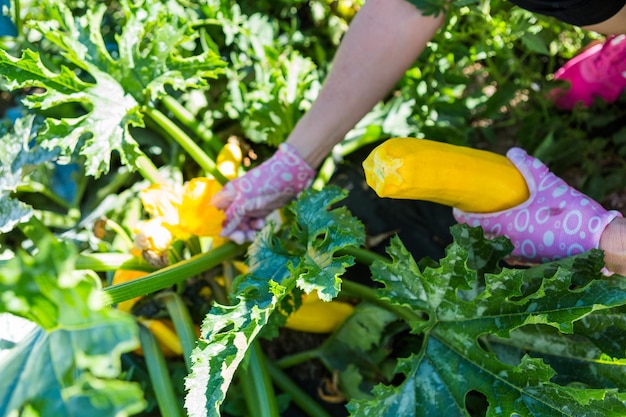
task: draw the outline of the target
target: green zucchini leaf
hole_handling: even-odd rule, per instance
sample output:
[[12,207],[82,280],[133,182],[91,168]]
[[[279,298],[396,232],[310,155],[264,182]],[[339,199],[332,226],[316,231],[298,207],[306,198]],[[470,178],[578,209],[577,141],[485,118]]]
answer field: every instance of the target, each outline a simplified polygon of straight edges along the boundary
[[0,138],[0,233],[6,233],[12,230],[17,224],[27,221],[33,214],[32,208],[26,204],[12,197],[11,193],[15,191],[18,186],[27,182],[27,178],[34,167],[45,162],[53,160],[57,157],[58,152],[44,149],[33,142],[37,129],[34,116],[30,116],[22,119],[18,119],[13,127]]
[[[285,208],[289,212],[286,235],[281,234],[271,223],[261,231],[249,249],[248,256],[249,271],[239,278],[233,287],[233,302],[228,307],[216,303],[203,321],[200,340],[192,355],[192,371],[186,381],[187,394],[185,404],[190,416],[219,416],[220,408],[230,384],[251,343],[262,331],[272,333],[268,325],[271,315],[291,292],[298,287],[310,291],[317,289],[326,299],[335,297],[339,290],[340,276],[353,261],[351,257],[334,255],[337,251],[348,246],[362,245],[364,238],[363,225],[352,217],[344,207],[329,209],[331,205],[345,197],[345,191],[335,187],[328,187],[320,192],[307,190],[302,193],[300,198]],[[311,272],[324,270],[320,277],[314,276]]]
[[[348,405],[353,415],[470,416],[466,404],[468,392],[477,392],[483,395],[488,403],[488,415],[560,416],[616,416],[625,414],[624,394],[612,384],[590,389],[570,385],[563,386],[553,382],[556,372],[541,359],[523,355],[516,364],[505,363],[486,347],[484,336],[489,335],[514,342],[511,336],[527,326],[542,325],[561,335],[574,335],[576,322],[595,312],[617,308],[626,304],[626,291],[608,280],[603,280],[600,272],[602,254],[597,250],[566,261],[568,269],[553,265],[527,269],[503,269],[497,274],[485,273],[484,279],[469,265],[476,264],[470,257],[467,249],[455,242],[448,247],[445,258],[435,267],[425,267],[422,272],[397,237],[387,249],[393,263],[376,262],[372,267],[373,276],[384,285],[380,294],[395,303],[409,306],[422,311],[428,316],[427,328],[423,322],[411,323],[415,332],[424,332],[425,338],[421,349],[398,363],[397,372],[403,375],[404,381],[396,386],[379,386],[374,390],[375,400],[354,400]],[[589,265],[593,266],[592,276],[583,283],[573,281],[578,268],[589,272]],[[577,338],[563,338],[573,354]]]
[[102,4],[80,16],[74,16],[63,1],[49,0],[42,3],[50,20],[31,23],[45,39],[51,42],[61,51],[55,59],[46,59],[38,52],[24,50],[19,59],[0,49],[0,71],[11,89],[38,87],[39,91],[26,97],[23,101],[29,108],[47,110],[66,104],[81,105],[83,112],[73,112],[72,117],[50,117],[46,120],[47,128],[37,140],[49,148],[59,148],[66,154],[78,153],[86,158],[86,174],[96,176],[109,171],[112,151],[118,152],[123,163],[133,166],[140,153],[137,143],[129,131],[130,126],[144,126],[141,108],[166,94],[166,85],[179,90],[206,85],[206,78],[217,77],[224,63],[212,49],[197,55],[187,56],[183,45],[195,38],[190,21],[181,7],[174,1],[163,2],[148,0],[136,4],[128,1],[119,2],[126,19],[115,45],[107,45],[100,30],[106,6]]
[[98,304],[99,287],[93,277],[73,270],[77,253],[72,245],[50,239],[38,242],[38,253],[32,256],[21,251],[3,265],[0,275],[0,312],[7,312],[27,318],[38,325],[37,330],[10,350],[0,361],[3,376],[0,382],[0,415],[10,415],[14,411],[30,408],[44,416],[125,416],[139,412],[145,407],[143,393],[137,384],[120,380],[121,366],[120,355],[138,346],[136,323],[131,315]]

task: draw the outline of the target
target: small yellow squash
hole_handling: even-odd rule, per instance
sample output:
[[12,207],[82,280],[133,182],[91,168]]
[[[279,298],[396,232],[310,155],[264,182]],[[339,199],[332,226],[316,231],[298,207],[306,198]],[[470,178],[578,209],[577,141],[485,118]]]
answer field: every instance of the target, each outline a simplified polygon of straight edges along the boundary
[[304,295],[302,303],[300,307],[288,317],[285,327],[294,330],[313,333],[330,333],[339,327],[354,310],[354,306],[348,303],[336,300],[326,302],[320,299],[315,291],[307,295]]
[[481,213],[495,212],[508,209],[522,203],[529,198],[529,192],[524,178],[514,165],[504,156],[491,152],[423,139],[409,138],[393,138],[384,142],[373,150],[363,163],[367,183],[381,197],[430,201],[457,208],[463,211]]

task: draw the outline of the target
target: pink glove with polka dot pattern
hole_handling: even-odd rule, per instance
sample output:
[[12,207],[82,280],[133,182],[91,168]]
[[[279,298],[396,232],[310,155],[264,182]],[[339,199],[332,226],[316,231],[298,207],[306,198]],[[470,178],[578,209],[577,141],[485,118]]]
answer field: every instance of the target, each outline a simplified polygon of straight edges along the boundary
[[608,211],[595,201],[571,187],[553,173],[539,160],[530,156],[521,148],[513,148],[508,151],[507,156],[522,174],[526,181],[530,194],[529,200],[509,210],[492,213],[468,213],[454,208],[454,217],[460,223],[466,223],[472,226],[481,226],[487,236],[505,235],[512,241],[514,248],[510,261],[522,263],[541,263],[574,255],[591,249],[598,248],[601,235],[605,228],[614,218],[623,216],[619,211]]
[[244,175],[229,182],[212,198],[211,203],[219,209],[225,210],[226,219],[222,229],[221,236],[230,238],[234,241],[239,243],[252,240],[255,233],[263,227],[265,217],[273,210],[281,207],[296,197],[299,193],[310,185],[315,174],[314,170],[308,165],[291,145],[283,143],[272,157]]

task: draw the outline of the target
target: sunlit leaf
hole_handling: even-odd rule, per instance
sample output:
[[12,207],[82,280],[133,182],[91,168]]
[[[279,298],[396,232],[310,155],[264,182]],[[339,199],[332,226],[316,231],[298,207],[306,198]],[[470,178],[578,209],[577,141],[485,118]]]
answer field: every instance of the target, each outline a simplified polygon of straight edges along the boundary
[[33,214],[32,208],[26,204],[12,197],[11,193],[15,191],[18,186],[25,183],[33,167],[56,158],[58,152],[44,149],[34,143],[34,138],[38,132],[34,117],[30,116],[26,118],[17,120],[13,128],[0,138],[0,233],[10,232],[17,224],[27,221]]
[[148,0],[135,4],[124,0],[120,4],[127,19],[112,51],[108,49],[101,32],[102,20],[107,7],[102,4],[80,16],[74,16],[64,1],[48,0],[43,3],[50,20],[34,22],[34,26],[48,40],[57,46],[65,60],[58,69],[47,66],[38,52],[25,49],[19,59],[0,49],[0,73],[7,79],[9,88],[40,87],[40,91],[26,97],[24,101],[30,108],[48,109],[69,103],[80,105],[84,111],[65,118],[47,118],[47,130],[38,138],[46,147],[62,149],[65,154],[79,153],[86,158],[86,174],[96,176],[109,171],[112,152],[119,152],[123,163],[133,166],[140,153],[137,143],[128,130],[132,126],[143,126],[142,105],[153,105],[153,101],[166,94],[166,85],[178,90],[206,85],[206,78],[214,78],[220,73],[223,63],[215,51],[209,50],[198,55],[187,55],[181,46],[197,37],[184,8],[174,1],[163,2]]
[[16,257],[4,263],[0,276],[0,312],[7,312],[27,318],[38,325],[36,331],[17,345],[0,360],[3,377],[0,381],[0,414],[6,415],[30,405],[43,416],[126,416],[141,411],[145,406],[142,392],[138,385],[118,379],[121,372],[120,354],[137,347],[137,326],[131,315],[97,304],[99,287],[93,278],[73,270],[77,253],[72,245],[47,239],[38,243],[38,253],[34,256],[19,251]]
[[[364,238],[363,226],[343,208],[328,208],[346,195],[344,191],[331,187],[321,192],[306,190],[299,199],[288,206],[287,210],[293,214],[288,233],[290,239],[281,238],[272,224],[265,227],[259,234],[249,250],[248,257],[249,268],[247,273],[239,278],[234,286],[233,304],[229,306],[215,305],[203,321],[201,338],[192,356],[193,363],[192,372],[186,381],[187,394],[185,404],[190,416],[218,416],[220,408],[233,377],[252,342],[262,330],[267,332],[270,317],[284,298],[297,286],[306,290],[325,290],[325,298],[333,298],[337,294],[340,284],[340,276],[353,260],[347,256],[335,257],[335,252],[347,246],[360,244]],[[320,271],[320,277],[314,276],[313,271]]]

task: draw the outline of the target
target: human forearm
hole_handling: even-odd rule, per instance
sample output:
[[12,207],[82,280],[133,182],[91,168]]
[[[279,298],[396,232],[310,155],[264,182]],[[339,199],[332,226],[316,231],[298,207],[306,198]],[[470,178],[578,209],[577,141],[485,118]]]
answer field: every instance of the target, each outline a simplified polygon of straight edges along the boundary
[[619,217],[615,219],[607,226],[602,234],[598,248],[603,250],[605,254],[605,263],[606,267],[610,272],[617,273],[622,275],[626,275],[626,218]]
[[423,16],[419,10],[404,0],[369,0],[357,14],[343,40],[334,58],[332,68],[316,101],[295,127],[287,141],[294,146],[311,167],[317,167],[329,152],[362,117],[379,101],[387,94],[404,73],[415,61],[441,24],[443,17]]

